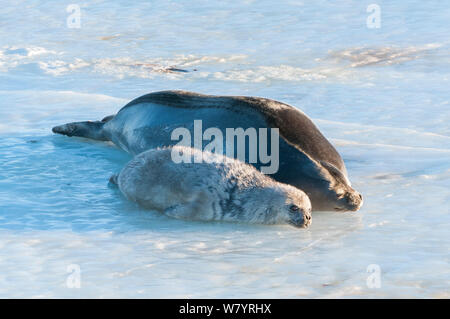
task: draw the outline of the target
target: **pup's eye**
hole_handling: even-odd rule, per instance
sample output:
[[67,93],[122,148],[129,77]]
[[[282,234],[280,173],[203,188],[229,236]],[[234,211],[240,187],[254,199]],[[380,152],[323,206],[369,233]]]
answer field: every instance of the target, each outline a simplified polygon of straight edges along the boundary
[[299,207],[295,205],[291,205],[290,208],[291,211],[296,212],[299,210]]

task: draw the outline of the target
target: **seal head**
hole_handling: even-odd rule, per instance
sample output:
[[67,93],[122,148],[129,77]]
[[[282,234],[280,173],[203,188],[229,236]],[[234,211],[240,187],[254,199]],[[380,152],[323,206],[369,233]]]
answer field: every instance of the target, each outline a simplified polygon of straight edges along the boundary
[[291,225],[298,228],[306,228],[310,226],[312,221],[311,216],[311,209],[312,211],[311,203],[309,199],[305,193],[299,191],[293,187],[288,187],[290,188],[287,194],[287,199],[283,208],[287,217],[286,222]]
[[324,176],[328,184],[329,191],[319,194],[315,194],[315,196],[320,198],[321,196],[325,197],[324,200],[315,200],[319,203],[317,206],[317,210],[331,210],[343,212],[348,211],[355,211],[359,210],[363,203],[363,198],[361,194],[351,187],[351,184],[347,177],[338,169],[333,165],[322,161],[320,163],[322,167],[322,176]]

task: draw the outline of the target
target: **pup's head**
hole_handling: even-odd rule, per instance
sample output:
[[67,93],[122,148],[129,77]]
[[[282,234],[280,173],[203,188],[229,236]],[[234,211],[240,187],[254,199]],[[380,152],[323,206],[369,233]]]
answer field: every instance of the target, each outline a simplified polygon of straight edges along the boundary
[[299,228],[307,228],[311,223],[311,203],[309,197],[301,190],[289,185],[284,184],[280,184],[275,191],[278,196],[274,197],[269,205],[271,211],[276,217],[278,223],[286,223]]

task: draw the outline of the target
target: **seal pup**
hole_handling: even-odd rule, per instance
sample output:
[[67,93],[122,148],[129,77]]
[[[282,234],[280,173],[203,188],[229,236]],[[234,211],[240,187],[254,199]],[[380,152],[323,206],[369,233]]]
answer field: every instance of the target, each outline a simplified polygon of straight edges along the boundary
[[[265,98],[238,96],[214,96],[182,91],[161,91],[142,96],[128,103],[115,115],[111,115],[100,121],[74,122],[54,127],[53,132],[69,136],[76,136],[105,141],[111,141],[117,146],[134,155],[153,148],[175,145],[179,142],[171,139],[172,132],[177,128],[186,128],[194,136],[194,121],[202,120],[203,129],[217,128],[224,132],[229,128],[242,128],[246,130],[250,128],[279,128],[279,168],[271,177],[280,182],[292,185],[304,191],[309,197],[315,210],[357,211],[363,203],[362,196],[351,186],[343,160],[336,150],[306,115],[298,109],[286,104]],[[265,164],[259,160],[253,164],[258,170]],[[250,149],[247,143],[245,163],[249,163],[248,156]],[[223,151],[228,146],[224,142]]]
[[[171,217],[182,219],[202,221],[215,221],[242,222],[264,224],[288,224],[301,228],[307,228],[311,223],[311,204],[307,195],[302,191],[292,186],[277,182],[258,171],[255,167],[237,160],[209,152],[187,147],[177,146],[166,148],[152,149],[139,154],[124,167],[119,174],[111,177],[110,182],[117,185],[126,198],[137,203],[143,207],[161,212]],[[202,157],[203,161],[199,163],[174,161],[174,153],[178,156],[188,155],[188,158]]]

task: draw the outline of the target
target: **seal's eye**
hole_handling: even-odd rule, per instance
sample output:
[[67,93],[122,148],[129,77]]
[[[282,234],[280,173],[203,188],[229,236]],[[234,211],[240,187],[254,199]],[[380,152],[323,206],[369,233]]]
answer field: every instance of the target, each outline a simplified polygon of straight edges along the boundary
[[346,194],[344,193],[337,193],[336,196],[338,199],[343,199]]
[[290,207],[290,211],[295,212],[297,212],[299,209],[299,207],[295,205],[291,205]]

